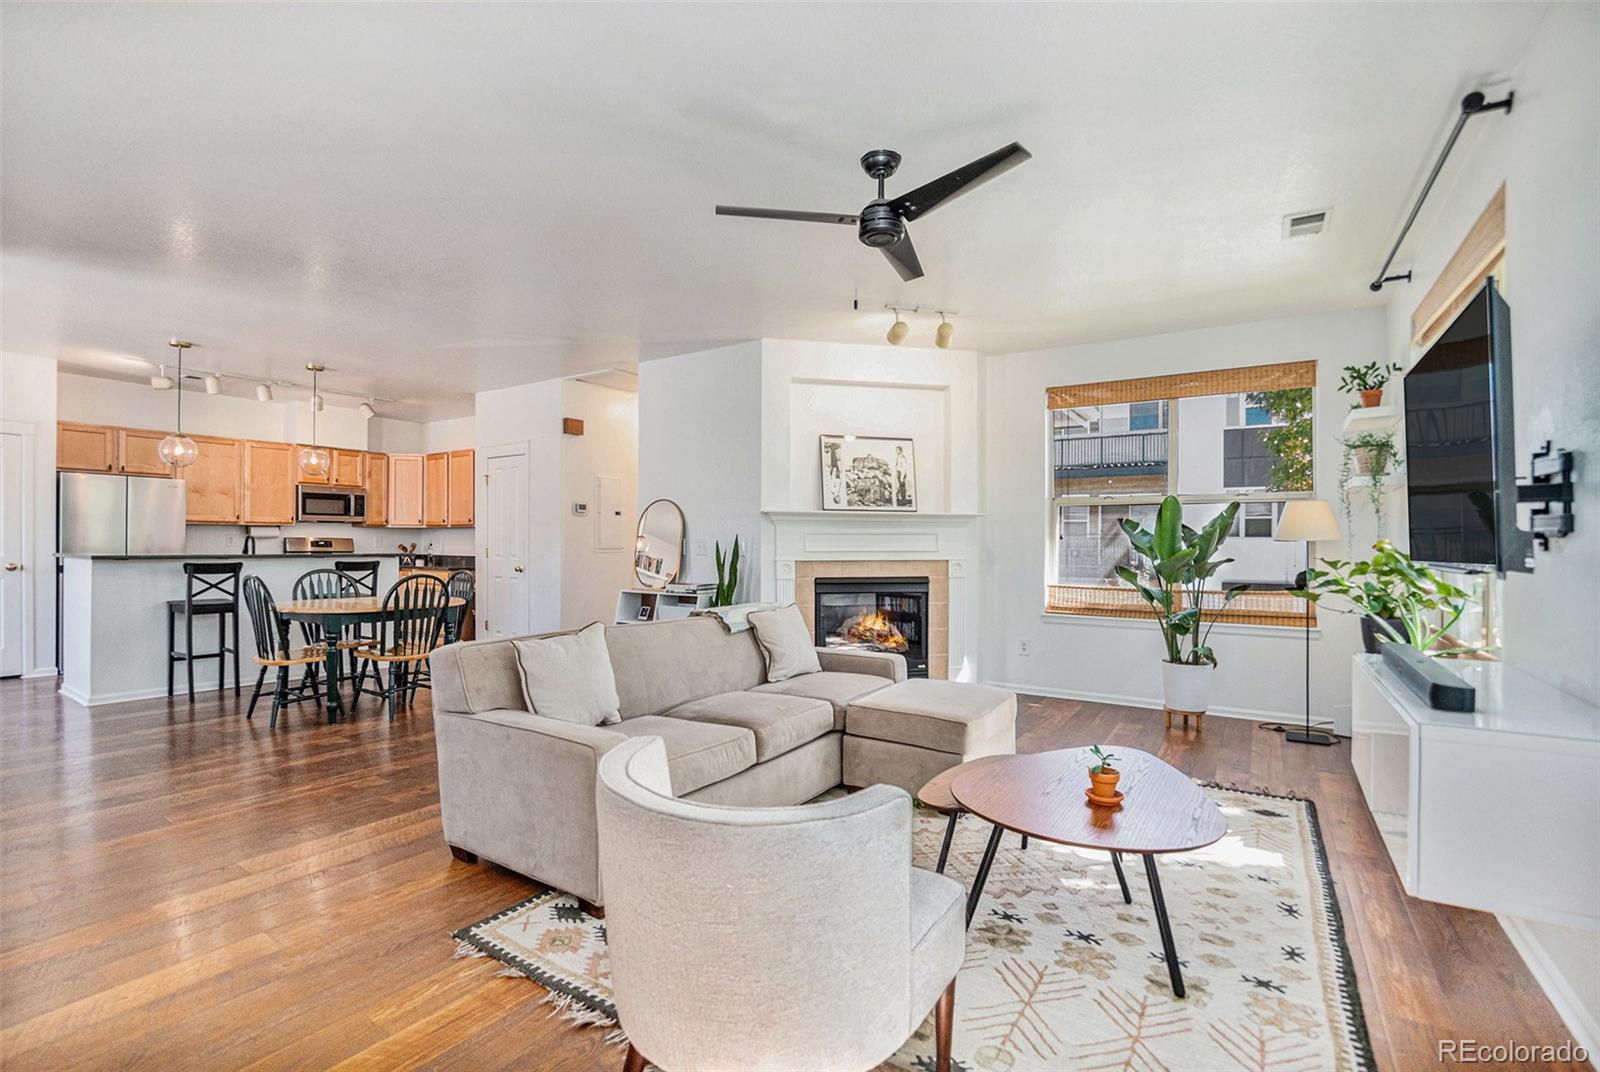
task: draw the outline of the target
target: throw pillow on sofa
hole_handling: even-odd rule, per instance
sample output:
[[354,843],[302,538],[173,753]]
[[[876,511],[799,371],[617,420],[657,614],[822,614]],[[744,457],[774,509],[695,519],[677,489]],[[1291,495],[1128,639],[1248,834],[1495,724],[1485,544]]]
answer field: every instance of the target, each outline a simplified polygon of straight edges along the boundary
[[605,638],[605,626],[596,622],[575,633],[549,637],[512,640],[528,709],[541,716],[584,725],[597,726],[621,721],[619,696]]
[[766,663],[768,682],[776,682],[822,670],[813,639],[797,606],[791,604],[777,609],[752,612],[747,616]]

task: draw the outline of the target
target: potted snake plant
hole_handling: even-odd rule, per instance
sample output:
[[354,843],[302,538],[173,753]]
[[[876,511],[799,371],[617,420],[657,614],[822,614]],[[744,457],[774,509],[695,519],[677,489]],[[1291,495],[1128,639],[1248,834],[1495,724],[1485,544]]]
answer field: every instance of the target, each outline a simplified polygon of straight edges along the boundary
[[[1148,575],[1126,566],[1117,566],[1116,575],[1135,588],[1153,610],[1167,652],[1162,667],[1164,702],[1168,711],[1202,713],[1207,709],[1217,658],[1208,640],[1216,611],[1208,611],[1202,597],[1207,583],[1221,567],[1233,559],[1216,557],[1238,513],[1239,502],[1230,503],[1198,530],[1183,523],[1181,500],[1169,494],[1159,506],[1154,529],[1146,529],[1131,518],[1119,522],[1136,554],[1148,565]],[[1220,603],[1224,607],[1248,587],[1240,585],[1223,592]]]

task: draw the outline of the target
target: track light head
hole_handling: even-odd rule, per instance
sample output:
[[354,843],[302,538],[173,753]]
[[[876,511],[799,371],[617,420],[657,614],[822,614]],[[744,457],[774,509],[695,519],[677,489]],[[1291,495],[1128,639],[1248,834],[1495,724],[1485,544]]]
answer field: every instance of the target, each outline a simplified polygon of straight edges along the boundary
[[260,402],[269,402],[273,401],[273,393],[271,385],[264,383],[259,383],[255,389],[255,397]]
[[889,343],[896,346],[901,345],[909,334],[909,326],[899,315],[896,309],[896,318],[886,334],[886,338]]
[[203,384],[206,395],[218,395],[221,391],[221,379],[217,374],[206,374],[203,378]]
[[313,395],[311,400],[313,408],[317,412],[323,411],[324,407],[324,398],[318,393]]
[[151,376],[149,380],[151,388],[159,391],[170,390],[175,387],[175,381],[166,375],[164,364],[159,367],[159,374]]
[[935,343],[937,347],[945,349],[949,348],[953,339],[954,327],[941,313],[941,322],[935,332]]
[[358,407],[358,412],[363,419],[370,420],[376,416],[376,412],[373,406],[367,401],[363,401]]

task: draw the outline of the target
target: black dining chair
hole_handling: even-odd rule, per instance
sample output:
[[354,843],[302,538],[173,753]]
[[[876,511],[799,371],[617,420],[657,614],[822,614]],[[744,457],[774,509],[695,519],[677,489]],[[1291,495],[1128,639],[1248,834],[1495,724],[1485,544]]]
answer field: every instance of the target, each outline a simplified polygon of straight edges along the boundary
[[[293,585],[292,596],[294,601],[356,597],[362,594],[354,579],[334,569],[318,568],[301,575]],[[339,637],[326,637],[323,625],[317,620],[303,618],[300,622],[304,644],[308,646],[333,644],[344,651],[356,646],[357,640],[348,629]]]
[[[336,571],[349,577],[354,581],[361,595],[376,597],[378,593],[378,583],[380,564],[379,560],[336,560],[333,567]],[[377,636],[375,623],[358,623],[349,627],[346,633],[346,639],[362,641],[374,641]],[[350,673],[355,673],[353,656],[350,660]]]
[[[181,660],[186,666],[188,699],[194,702],[194,662],[216,658],[219,670],[218,691],[225,689],[227,655],[232,655],[235,694],[240,694],[239,669],[239,583],[243,563],[186,562],[182,564],[185,572],[185,598],[167,601],[168,697],[174,695],[174,666]],[[196,617],[216,617],[218,626],[218,650],[210,653],[196,653],[194,647],[194,625]],[[183,652],[176,649],[176,622],[179,617],[184,619],[186,643]],[[227,631],[231,619],[233,644],[228,644]]]
[[[316,668],[325,659],[326,649],[322,645],[286,646],[287,629],[269,589],[257,575],[247,575],[243,580],[244,601],[250,616],[257,650],[253,660],[261,667],[247,710],[247,719],[251,719],[269,670],[277,670],[269,728],[274,728],[280,709],[290,703],[323,699],[323,692],[317,688]],[[304,666],[299,687],[291,692],[288,673],[293,666]]]
[[[467,616],[471,613],[475,590],[475,574],[469,569],[455,569],[446,582],[448,599],[445,611],[444,628],[441,643],[453,643],[460,639]],[[408,701],[414,701],[416,692],[419,687],[431,688],[431,664],[424,660],[410,676]],[[463,601],[459,606],[453,604],[456,599]]]
[[[373,695],[387,701],[389,717],[393,721],[398,700],[411,697],[419,666],[424,663],[443,635],[448,596],[446,583],[435,576],[418,574],[401,579],[386,592],[378,625],[378,639],[353,650],[358,663],[352,712],[363,694]],[[388,664],[387,681],[379,670],[379,664]],[[370,671],[373,683],[370,688],[365,683]]]

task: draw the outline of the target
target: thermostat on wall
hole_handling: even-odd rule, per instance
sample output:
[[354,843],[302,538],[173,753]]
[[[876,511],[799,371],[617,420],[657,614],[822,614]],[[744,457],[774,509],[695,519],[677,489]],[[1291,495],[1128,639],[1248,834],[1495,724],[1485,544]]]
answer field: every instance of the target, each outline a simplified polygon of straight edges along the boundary
[[572,512],[574,516],[587,516],[588,512],[588,503],[574,502],[572,505]]

